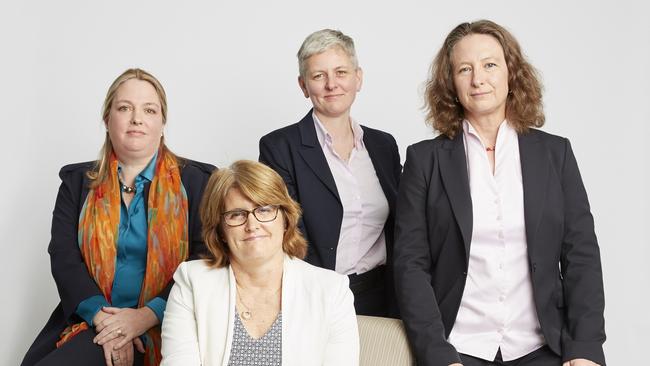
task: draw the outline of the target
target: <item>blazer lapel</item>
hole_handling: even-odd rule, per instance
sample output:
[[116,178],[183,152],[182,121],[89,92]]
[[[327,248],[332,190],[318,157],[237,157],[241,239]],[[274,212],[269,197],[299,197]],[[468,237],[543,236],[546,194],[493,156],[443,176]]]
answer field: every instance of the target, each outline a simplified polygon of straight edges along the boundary
[[316,131],[312,117],[312,110],[298,124],[301,140],[301,146],[299,152],[309,167],[314,173],[332,193],[340,203],[340,199],[336,185],[330,169],[317,137]]
[[300,341],[300,334],[294,334],[289,330],[291,325],[297,323],[292,316],[295,316],[295,311],[300,309],[294,309],[293,307],[296,301],[296,280],[294,276],[291,260],[289,256],[285,254],[283,264],[282,290],[281,294],[282,314],[283,319],[281,327],[283,340],[281,343],[282,364],[289,365],[291,361],[290,355],[295,354],[296,350],[291,348],[290,345],[295,344],[296,336],[298,337],[297,341]]
[[527,241],[529,250],[529,254],[535,243],[534,239],[540,220],[545,201],[544,200],[550,166],[545,154],[544,147],[537,136],[532,131],[524,134],[519,134],[519,149],[521,162],[523,193],[524,191],[524,211]]
[[445,189],[447,192],[453,212],[460,229],[466,251],[466,259],[469,259],[470,244],[471,240],[473,221],[472,205],[469,184],[466,159],[462,133],[460,133],[452,140],[447,140],[439,150],[439,158],[441,175]]

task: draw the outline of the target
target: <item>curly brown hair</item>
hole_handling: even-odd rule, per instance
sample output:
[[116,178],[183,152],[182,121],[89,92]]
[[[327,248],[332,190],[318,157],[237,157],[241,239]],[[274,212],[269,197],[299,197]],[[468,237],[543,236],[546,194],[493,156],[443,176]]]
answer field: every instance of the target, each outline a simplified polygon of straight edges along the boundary
[[203,238],[209,252],[207,258],[212,266],[223,267],[230,263],[228,244],[225,240],[223,228],[223,214],[225,210],[225,201],[230,189],[237,188],[247,198],[257,205],[278,205],[284,218],[286,227],[283,239],[283,251],[290,256],[302,259],[307,255],[307,244],[298,227],[301,211],[300,206],[290,196],[283,180],[274,170],[261,163],[248,160],[240,160],[235,162],[228,168],[222,168],[212,174],[206,186],[199,209],[203,232]]
[[520,133],[526,132],[531,127],[541,127],[545,121],[542,100],[542,87],[535,69],[525,58],[518,43],[511,33],[501,26],[489,20],[481,20],[474,22],[468,22],[460,24],[453,29],[446,38],[431,65],[429,78],[426,83],[425,96],[425,109],[427,113],[426,122],[440,133],[452,138],[461,130],[464,117],[463,106],[459,103],[453,80],[451,54],[455,45],[464,37],[473,34],[480,34],[492,36],[498,41],[503,50],[508,71],[508,81],[509,93],[506,103],[506,117],[509,123]]

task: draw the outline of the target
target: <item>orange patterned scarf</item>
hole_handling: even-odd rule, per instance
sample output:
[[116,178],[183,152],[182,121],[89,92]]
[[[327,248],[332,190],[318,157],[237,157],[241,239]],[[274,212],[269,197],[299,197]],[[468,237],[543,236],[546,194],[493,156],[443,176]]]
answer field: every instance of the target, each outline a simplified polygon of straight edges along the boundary
[[[146,269],[138,304],[140,308],[162,291],[169,283],[178,265],[188,257],[188,208],[187,195],[180,178],[180,171],[176,160],[162,149],[158,154],[154,177],[150,187],[148,198],[148,228]],[[110,169],[107,179],[89,192],[79,217],[78,238],[81,252],[89,272],[110,304],[114,276],[120,215],[121,196],[117,173],[118,162],[114,154],[110,162]],[[157,326],[147,331],[145,361],[145,365],[160,365],[161,327]],[[70,326],[63,332],[57,347],[81,331],[88,328],[86,322]]]

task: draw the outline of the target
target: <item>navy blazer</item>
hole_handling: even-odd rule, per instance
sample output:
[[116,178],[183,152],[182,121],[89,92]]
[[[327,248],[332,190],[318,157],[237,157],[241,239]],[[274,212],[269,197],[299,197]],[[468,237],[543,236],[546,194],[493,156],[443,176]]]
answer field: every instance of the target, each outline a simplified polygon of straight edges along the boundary
[[[587,196],[569,140],[533,129],[519,136],[527,245],[535,305],[539,321],[548,346],[565,361],[576,358],[585,358],[605,366],[602,344],[605,340],[604,323],[604,296],[600,256]],[[395,281],[400,309],[418,365],[446,366],[460,360],[455,348],[446,341],[456,319],[467,276],[472,230],[472,207],[463,137],[460,132],[453,140],[442,135],[432,140],[423,141],[409,147],[398,196],[395,253]]]
[[[47,323],[30,348],[23,361],[23,365],[33,364],[55,349],[55,344],[64,328],[68,325],[84,321],[75,312],[79,302],[96,295],[103,296],[101,290],[88,272],[78,244],[78,226],[79,216],[89,190],[89,182],[86,172],[92,169],[94,162],[86,162],[64,166],[59,173],[62,182],[59,189],[53,214],[50,243],[48,249],[50,255],[52,272],[61,301],[55,309]],[[181,180],[188,197],[189,259],[194,259],[206,251],[202,236],[202,228],[198,211],[203,191],[214,166],[207,164],[181,158]],[[166,300],[174,281],[170,282],[157,296]],[[150,182],[145,183],[144,198],[147,203]]]
[[[310,245],[305,260],[313,265],[333,270],[335,269],[336,253],[343,214],[343,208],[334,179],[318,139],[311,111],[299,122],[272,132],[261,138],[259,143],[260,153],[259,161],[271,167],[282,176],[293,199],[300,203],[303,211],[301,223],[301,230]],[[387,251],[387,265],[392,254],[395,202],[401,169],[398,149],[394,138],[388,133],[362,126],[364,133],[363,140],[372,162],[380,184],[389,204],[389,215],[384,227]]]

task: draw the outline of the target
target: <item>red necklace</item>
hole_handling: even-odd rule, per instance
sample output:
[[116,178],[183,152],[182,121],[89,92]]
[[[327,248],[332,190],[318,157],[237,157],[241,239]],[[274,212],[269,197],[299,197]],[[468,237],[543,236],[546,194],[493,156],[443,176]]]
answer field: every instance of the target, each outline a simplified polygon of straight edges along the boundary
[[495,146],[491,146],[493,147],[486,147],[486,151],[490,152],[494,152],[495,150]]

